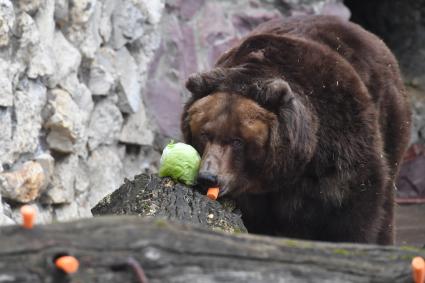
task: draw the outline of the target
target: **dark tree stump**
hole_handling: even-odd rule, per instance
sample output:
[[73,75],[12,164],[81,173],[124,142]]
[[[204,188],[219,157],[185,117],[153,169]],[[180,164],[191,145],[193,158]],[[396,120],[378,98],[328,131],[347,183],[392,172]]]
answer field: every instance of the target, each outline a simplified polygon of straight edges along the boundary
[[[176,282],[239,282],[375,282],[412,282],[410,264],[412,257],[419,255],[425,257],[425,250],[408,247],[398,247],[346,244],[335,244],[284,239],[250,235],[245,233],[239,234],[222,233],[188,225],[174,224],[164,220],[150,219],[132,216],[110,216],[65,223],[37,226],[32,230],[25,230],[18,226],[2,227],[0,235],[0,282],[70,282],[74,283],[81,282],[138,282],[132,270],[126,267],[126,263],[130,257],[141,265],[151,283]],[[80,269],[75,275],[67,276],[55,269],[52,263],[55,256],[64,254],[74,255],[80,262]]]
[[196,191],[181,184],[177,184],[168,178],[160,178],[154,175],[141,174],[135,177],[133,181],[125,180],[125,182],[118,190],[107,196],[92,209],[93,215],[104,215],[108,214],[121,215],[137,215],[155,217],[160,217],[184,223],[197,224],[215,230],[220,230],[228,232],[246,232],[246,229],[241,219],[241,215],[235,212],[235,207],[232,201],[228,200],[220,201],[212,201],[205,196]]

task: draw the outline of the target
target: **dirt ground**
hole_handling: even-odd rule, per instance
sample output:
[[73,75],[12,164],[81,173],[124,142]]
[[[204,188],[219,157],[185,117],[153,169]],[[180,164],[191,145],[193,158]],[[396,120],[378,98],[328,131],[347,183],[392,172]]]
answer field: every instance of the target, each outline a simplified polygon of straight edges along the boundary
[[413,205],[397,205],[395,210],[396,214],[396,245],[409,245],[421,247],[425,247],[425,204],[417,204]]

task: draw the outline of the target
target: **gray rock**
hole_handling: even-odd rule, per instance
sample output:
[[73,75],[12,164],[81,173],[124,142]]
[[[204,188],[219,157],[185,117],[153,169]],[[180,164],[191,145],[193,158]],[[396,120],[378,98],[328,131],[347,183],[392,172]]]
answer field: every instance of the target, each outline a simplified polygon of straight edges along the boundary
[[[54,18],[55,0],[42,0],[42,2],[39,0],[34,1],[32,0],[24,0],[24,2],[28,2],[27,7],[31,7],[39,10],[37,12],[33,17],[39,32],[40,40],[44,48],[49,48],[53,45],[54,40],[55,24]],[[47,49],[48,52],[51,49]]]
[[94,107],[94,103],[92,99],[92,95],[86,85],[80,82],[77,77],[75,73],[72,73],[64,79],[59,83],[59,86],[69,92],[73,100],[78,107],[79,111],[78,112],[79,118],[82,126],[79,132],[79,137],[76,142],[74,146],[75,151],[81,156],[87,157],[88,153],[87,147],[88,133],[88,126],[91,114]]
[[99,33],[104,43],[109,42],[111,36],[112,30],[112,14],[115,10],[118,3],[117,1],[113,0],[104,0],[103,3],[101,16],[99,24]]
[[23,11],[29,14],[34,14],[34,12],[36,12],[42,3],[42,1],[40,0],[17,0],[17,7]]
[[129,115],[122,129],[120,136],[120,142],[131,144],[144,145],[152,145],[154,138],[153,130],[150,126],[146,114],[145,108],[142,102],[140,106],[138,112]]
[[[50,75],[54,72],[54,62],[51,56],[51,49],[50,51],[51,42],[48,42],[49,36],[44,34],[41,39],[38,28],[34,20],[27,13],[21,13],[17,18],[16,32],[19,38],[16,59],[22,64],[28,66],[27,74],[29,78],[36,79],[34,78]],[[52,27],[45,27],[47,32],[48,31],[52,30]],[[54,22],[53,25],[54,30]]]
[[12,84],[9,68],[10,62],[8,62],[2,59],[0,59],[0,90],[1,88],[0,97],[0,106],[6,107],[11,106],[13,105],[13,101]]
[[125,156],[123,161],[124,177],[132,180],[134,176],[143,173],[152,174],[158,172],[159,164],[159,160],[162,155],[151,146],[142,146],[140,149],[134,152],[128,152]]
[[[160,21],[162,17],[163,10],[165,5],[165,1],[163,0],[152,0],[150,1],[141,1],[137,2],[137,3],[142,11],[143,11],[147,18],[147,22],[154,26],[158,24],[159,24]],[[199,2],[203,2],[203,0],[198,0]]]
[[9,122],[8,123],[12,130],[5,129],[5,140],[2,141],[4,147],[0,148],[0,160],[5,163],[12,163],[19,157],[21,153],[33,153],[37,150],[39,143],[39,139],[42,121],[42,118],[40,114],[46,102],[46,87],[39,82],[29,80],[23,80],[20,85],[21,90],[16,91],[14,95],[14,110],[12,111],[7,110],[3,112],[1,119]]
[[95,11],[96,5],[101,4],[100,1],[94,0],[70,0],[71,3],[69,12],[71,21],[75,24],[77,24],[81,25],[87,23],[90,19]]
[[2,214],[0,216],[0,226],[13,225],[16,223],[16,222],[7,216]]
[[50,88],[55,87],[61,81],[71,73],[75,73],[78,69],[81,62],[81,56],[79,52],[64,36],[61,31],[55,31],[54,35],[53,56],[55,64],[55,71],[48,79],[48,84]]
[[62,80],[59,84],[60,87],[69,92],[73,100],[78,106],[81,112],[83,122],[84,121],[88,121],[90,117],[91,112],[94,107],[94,103],[92,98],[91,93],[87,86],[79,81],[77,77],[77,74],[73,72]]
[[56,72],[54,64],[56,60],[51,56],[54,46],[56,46],[56,41],[53,45],[54,39],[55,23],[53,18],[54,12],[55,0],[44,0],[42,4],[39,8],[37,12],[34,16],[34,20],[38,29],[40,42],[39,43],[39,47],[32,60],[31,61],[32,63],[28,72],[30,78],[35,78],[38,76],[47,76],[52,74]]
[[44,126],[48,131],[47,140],[50,149],[64,153],[69,153],[74,152],[76,142],[84,136],[84,121],[79,108],[72,99],[69,93],[60,89],[54,89],[49,93],[52,97],[48,105],[48,110],[50,111],[51,115],[46,122]]
[[[12,150],[14,150],[14,145],[12,142],[13,138],[12,131],[12,108],[8,108],[0,107],[0,161],[5,163],[14,161]],[[0,166],[0,173],[2,170],[2,166]]]
[[88,132],[88,145],[90,150],[93,150],[100,145],[108,145],[112,144],[118,140],[123,122],[123,118],[117,106],[109,100],[105,99],[97,103],[95,106],[90,120]]
[[42,197],[41,201],[46,204],[57,204],[70,203],[74,201],[75,191],[74,186],[76,177],[75,173],[78,166],[78,155],[72,154],[60,160],[56,160],[55,169],[52,179],[51,184],[46,192]]
[[14,24],[15,20],[15,15],[14,10],[12,4],[9,0],[0,0],[0,47],[5,46],[9,44],[10,34],[10,32]]
[[47,153],[43,153],[38,155],[33,159],[40,164],[43,169],[43,170],[45,177],[45,187],[50,184],[54,171],[55,161],[53,157],[49,154]]
[[98,51],[91,65],[90,70],[88,86],[93,95],[108,95],[113,87],[117,76],[115,69],[115,53],[112,49],[108,48],[102,48],[98,50]]
[[[88,165],[80,159],[79,168],[77,172],[75,187],[76,191],[75,199],[72,203],[60,205],[55,207],[55,211],[54,216],[55,220],[63,222],[83,218],[88,218],[92,217],[91,206],[89,200],[89,187],[90,183]],[[85,176],[81,179],[81,172]],[[87,170],[84,173],[83,170]],[[81,164],[83,166],[81,169]]]
[[80,157],[78,162],[78,166],[76,169],[76,174],[75,172],[76,177],[75,182],[75,191],[77,196],[86,195],[89,193],[90,185],[90,181],[89,168],[86,160]]
[[34,200],[39,197],[46,185],[46,176],[44,172],[43,167],[37,162],[29,161],[24,163],[22,167],[14,171],[0,173],[0,191],[2,196],[17,202],[23,203],[27,203]]
[[10,214],[7,210],[11,208],[6,204],[3,203],[1,196],[0,197],[0,226],[11,225],[15,224],[15,221],[14,221],[6,214]]
[[122,48],[125,44],[134,40],[142,36],[144,32],[144,25],[146,18],[140,9],[137,5],[135,1],[123,0],[125,1],[121,1],[120,9],[116,9],[112,15],[112,29],[111,44],[113,48],[118,49]]
[[[102,43],[102,39],[99,33],[99,26],[102,10],[102,2],[94,0],[73,0],[73,3],[78,3],[78,6],[74,6],[70,5],[70,25],[67,29],[67,37],[82,53],[86,58],[93,58],[96,51]],[[84,11],[85,7],[88,9]]]
[[55,0],[54,18],[56,23],[61,27],[65,26],[68,23],[69,19],[69,1],[67,0]]
[[119,80],[118,84],[119,106],[121,111],[125,113],[133,113],[138,111],[141,101],[141,95],[140,91],[141,89],[138,77],[139,75],[137,65],[134,59],[131,55],[127,48],[124,47],[116,52],[116,70],[118,74],[118,78]]
[[114,77],[101,65],[92,65],[92,67],[90,71],[89,88],[93,95],[107,95],[110,91],[114,83]]
[[81,204],[76,201],[69,204],[65,204],[55,208],[54,211],[54,216],[55,220],[61,222],[65,222],[83,218],[88,218],[92,217],[92,214],[89,206],[87,205],[82,206]]
[[92,207],[100,201],[105,196],[118,188],[122,181],[123,167],[119,154],[113,148],[104,146],[96,149],[89,158],[88,163],[90,175],[91,185],[89,200],[90,207]]

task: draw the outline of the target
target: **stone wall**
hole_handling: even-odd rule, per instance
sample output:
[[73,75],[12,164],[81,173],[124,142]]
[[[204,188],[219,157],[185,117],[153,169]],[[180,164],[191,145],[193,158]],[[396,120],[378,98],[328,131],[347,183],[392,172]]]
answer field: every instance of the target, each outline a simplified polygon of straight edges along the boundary
[[5,224],[19,221],[18,207],[23,203],[29,203],[39,210],[38,222],[62,221],[74,218],[91,216],[90,208],[106,194],[118,188],[124,177],[131,177],[140,172],[154,170],[159,155],[153,148],[154,128],[148,119],[141,94],[145,91],[148,66],[160,41],[158,28],[164,5],[163,0],[14,0],[0,0],[0,191],[2,200],[0,204],[0,223]]

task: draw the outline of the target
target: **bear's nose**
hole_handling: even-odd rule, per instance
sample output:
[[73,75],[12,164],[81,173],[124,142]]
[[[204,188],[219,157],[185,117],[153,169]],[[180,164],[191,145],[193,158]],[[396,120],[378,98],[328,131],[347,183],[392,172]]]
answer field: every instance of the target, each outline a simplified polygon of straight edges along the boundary
[[200,185],[204,186],[208,186],[208,187],[217,185],[217,175],[211,173],[211,172],[206,171],[203,171],[199,172],[197,180]]

